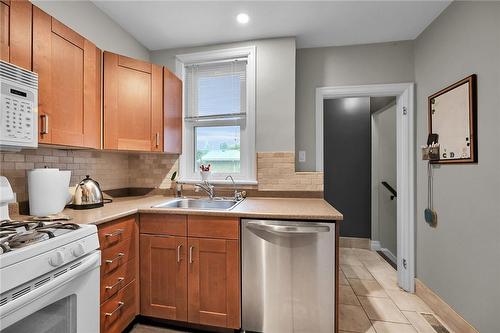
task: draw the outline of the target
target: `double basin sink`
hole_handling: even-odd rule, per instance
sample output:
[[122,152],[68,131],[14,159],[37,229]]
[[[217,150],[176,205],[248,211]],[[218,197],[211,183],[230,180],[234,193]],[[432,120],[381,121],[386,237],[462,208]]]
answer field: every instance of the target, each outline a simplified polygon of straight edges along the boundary
[[212,199],[200,198],[176,198],[163,203],[153,206],[153,208],[172,208],[183,209],[206,210],[231,210],[243,200],[238,201],[233,199],[217,198]]

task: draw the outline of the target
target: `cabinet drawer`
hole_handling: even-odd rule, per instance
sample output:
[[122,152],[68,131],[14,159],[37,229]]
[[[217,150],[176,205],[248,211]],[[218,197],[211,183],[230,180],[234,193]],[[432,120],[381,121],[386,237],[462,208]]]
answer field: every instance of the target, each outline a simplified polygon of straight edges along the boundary
[[121,333],[134,318],[137,312],[137,305],[135,297],[136,293],[136,281],[134,280],[101,305],[100,312],[100,328],[101,333]]
[[136,216],[134,215],[119,219],[115,221],[103,224],[99,229],[98,233],[101,250],[108,248],[115,245],[121,241],[132,237],[136,228]]
[[196,216],[188,216],[188,236],[192,237],[209,238],[238,239],[239,239],[239,219],[231,217],[203,216]]
[[136,279],[136,258],[132,258],[132,259],[111,272],[105,275],[101,278],[100,297],[102,303],[109,298],[114,295],[125,286],[129,284],[132,281]]
[[136,245],[136,241],[132,238],[123,240],[114,246],[102,250],[101,258],[101,277],[112,272],[113,272],[126,263],[131,259],[135,257]]
[[140,233],[155,234],[159,234],[177,236],[186,236],[187,230],[186,216],[184,215],[153,214],[140,214]]

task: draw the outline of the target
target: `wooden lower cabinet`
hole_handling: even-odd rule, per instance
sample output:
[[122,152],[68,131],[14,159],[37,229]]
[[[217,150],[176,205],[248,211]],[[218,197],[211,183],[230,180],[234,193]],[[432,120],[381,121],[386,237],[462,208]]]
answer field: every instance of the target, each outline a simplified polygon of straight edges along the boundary
[[188,322],[220,327],[240,328],[240,269],[239,240],[189,238],[188,243],[190,255],[188,274]]
[[101,252],[101,258],[100,315],[100,333],[120,333],[130,324],[139,313],[139,281],[138,272],[140,259],[138,253],[139,244],[137,215],[133,215],[108,222],[98,226],[98,230]]
[[[140,256],[141,314],[152,317],[181,321],[203,325],[239,329],[240,325],[241,284],[239,232],[217,232],[215,238],[209,229],[205,234],[199,226],[202,220],[218,230],[217,217],[204,218],[178,215],[140,214]],[[239,230],[239,219],[219,218],[223,230]],[[166,235],[168,231],[176,235]],[[196,237],[188,236],[196,233]],[[233,228],[227,224],[234,224]]]
[[174,320],[187,321],[187,259],[186,255],[187,243],[187,237],[156,235],[149,235],[141,234],[140,241],[141,273],[140,272],[141,286],[141,314],[153,317]]

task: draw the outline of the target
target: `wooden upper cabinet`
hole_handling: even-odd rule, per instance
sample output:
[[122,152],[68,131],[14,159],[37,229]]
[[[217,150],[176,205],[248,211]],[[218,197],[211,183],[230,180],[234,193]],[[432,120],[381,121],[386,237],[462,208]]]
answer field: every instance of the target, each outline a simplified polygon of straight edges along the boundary
[[141,314],[153,317],[174,320],[187,321],[187,242],[186,237],[170,236],[160,236],[141,234],[140,239],[140,253],[141,261],[140,265],[141,297]]
[[162,124],[163,117],[161,113],[163,104],[162,97],[163,84],[161,67],[149,63],[108,52],[104,52],[104,149],[111,149],[145,151],[162,151],[161,145],[162,137],[158,124]]
[[0,53],[1,59],[26,69],[31,70],[32,66],[32,4],[27,0],[20,0],[10,1],[2,0],[0,4]]
[[163,71],[164,85],[164,146],[164,152],[175,154],[182,154],[182,81],[174,74],[164,67]]
[[92,43],[38,8],[33,6],[33,70],[39,74],[39,142],[69,146],[96,148],[100,148],[101,118],[101,51]]
[[235,240],[194,238],[188,238],[188,321],[192,323],[236,329],[240,328],[240,274],[239,241]]

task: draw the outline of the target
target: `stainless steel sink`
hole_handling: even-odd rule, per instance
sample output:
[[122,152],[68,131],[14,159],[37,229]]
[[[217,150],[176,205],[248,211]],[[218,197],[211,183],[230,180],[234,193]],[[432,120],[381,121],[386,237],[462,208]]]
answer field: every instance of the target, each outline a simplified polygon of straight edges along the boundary
[[220,199],[216,198],[212,199],[178,198],[180,199],[175,199],[153,206],[153,208],[175,208],[188,209],[211,210],[230,210],[243,200],[237,201],[230,199]]

